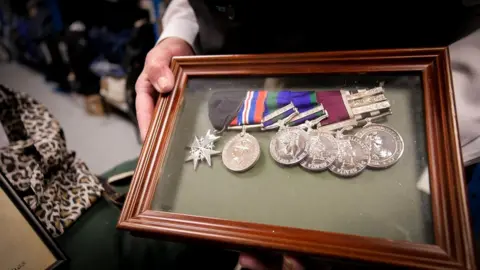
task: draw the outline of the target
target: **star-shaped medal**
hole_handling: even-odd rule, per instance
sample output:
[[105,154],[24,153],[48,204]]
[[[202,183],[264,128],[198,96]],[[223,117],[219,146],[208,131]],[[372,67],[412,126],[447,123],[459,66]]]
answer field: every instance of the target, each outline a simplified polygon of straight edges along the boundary
[[190,152],[188,156],[185,161],[193,161],[194,166],[194,170],[196,170],[200,161],[205,160],[210,167],[211,165],[211,156],[216,155],[222,153],[219,151],[213,150],[214,146],[214,142],[218,140],[221,137],[213,135],[210,130],[208,130],[206,136],[198,138],[199,137],[195,136],[194,140],[189,148],[190,148]]

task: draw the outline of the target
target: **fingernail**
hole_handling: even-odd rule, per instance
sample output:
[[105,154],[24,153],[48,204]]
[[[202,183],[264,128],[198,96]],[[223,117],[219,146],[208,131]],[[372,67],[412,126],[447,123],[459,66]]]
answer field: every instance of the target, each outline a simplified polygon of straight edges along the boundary
[[161,88],[158,90],[164,90],[164,89],[167,85],[167,79],[164,77],[160,77],[157,82],[159,87]]
[[154,88],[158,91],[161,91],[162,89],[158,83],[159,82],[154,82],[153,84]]

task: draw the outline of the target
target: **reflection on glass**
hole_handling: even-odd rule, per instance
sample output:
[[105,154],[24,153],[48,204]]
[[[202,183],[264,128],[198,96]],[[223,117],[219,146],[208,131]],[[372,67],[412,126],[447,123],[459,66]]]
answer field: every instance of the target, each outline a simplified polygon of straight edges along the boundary
[[[312,75],[271,78],[250,77],[191,78],[188,84],[182,109],[177,118],[177,125],[171,140],[152,208],[158,210],[231,220],[375,237],[424,243],[434,243],[430,197],[416,187],[427,162],[424,127],[423,95],[420,78],[417,74],[390,75],[362,75],[354,76]],[[246,132],[250,145],[259,144],[260,152],[232,148],[228,153],[242,153],[242,157],[224,163],[230,167],[242,168],[253,162],[253,166],[242,173],[230,170],[222,163],[222,154],[212,155],[212,151],[221,151],[225,147],[244,145],[240,140],[227,144],[232,139],[240,138]],[[318,138],[309,142],[313,130],[288,128],[282,130],[298,130],[293,132],[274,129],[262,131],[258,126],[259,119],[276,124],[287,116],[291,118],[280,126],[298,122],[320,123]],[[303,159],[299,165],[294,159],[302,156],[302,145],[319,145],[325,150],[313,157]],[[206,157],[199,158],[196,171],[193,164],[183,161],[197,149],[196,155],[208,155],[211,160],[211,168],[207,163]],[[279,101],[287,89],[298,112],[291,117],[288,98],[283,104]],[[250,129],[229,129],[219,135],[213,131],[236,123],[254,127]],[[359,89],[373,89],[383,83],[382,93],[363,97]],[[348,106],[347,118],[336,109],[332,102],[339,99]],[[251,102],[265,105],[247,114],[244,101],[250,96]],[[300,100],[307,103],[311,100],[321,101],[324,110],[311,106],[302,107]],[[350,121],[340,133],[334,127]],[[334,155],[337,150],[344,153],[345,158]],[[276,107],[271,105],[271,97],[275,97]],[[365,109],[375,103],[376,110]],[[352,123],[359,124],[357,128],[349,129]],[[272,157],[276,152],[281,160]],[[305,91],[313,93],[309,98]],[[362,128],[367,122],[369,129]],[[206,136],[208,129],[212,134]]]

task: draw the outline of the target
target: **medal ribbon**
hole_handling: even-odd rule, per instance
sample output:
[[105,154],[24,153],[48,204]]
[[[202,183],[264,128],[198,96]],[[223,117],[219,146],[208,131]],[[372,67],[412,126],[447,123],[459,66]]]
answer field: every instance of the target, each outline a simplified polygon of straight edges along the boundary
[[257,91],[248,91],[246,95],[245,99],[237,115],[233,120],[230,125],[233,126],[237,126],[257,124],[261,123],[265,110],[265,101],[267,98],[267,91],[263,90]]
[[303,112],[293,118],[288,124],[290,126],[294,126],[299,125],[305,122],[306,121],[310,121],[318,118],[321,116],[326,115],[326,113],[322,105],[318,105],[318,106]]
[[274,111],[287,105],[291,102],[293,102],[294,106],[298,109],[300,113],[308,110],[314,107],[318,104],[315,91],[292,91],[286,90],[284,91],[274,91],[268,92],[267,97],[265,104],[265,115],[271,114]]
[[290,96],[293,103],[298,110],[300,114],[298,115],[289,122],[289,125],[298,125],[308,120],[312,120],[317,118],[325,114],[323,107],[318,107],[323,105],[317,101],[317,96],[315,91],[291,91]]
[[[244,97],[242,101],[238,100],[240,108],[238,112],[234,113],[235,117],[229,126],[257,125],[267,127],[275,124],[278,120],[283,119],[295,112],[295,108],[300,114],[295,116],[288,125],[298,125],[308,120],[318,119],[328,111],[328,118],[322,120],[319,126],[324,126],[344,121],[353,118],[360,119],[367,116],[371,116],[375,114],[370,107],[386,104],[388,101],[382,94],[384,89],[380,87],[357,93],[349,93],[341,90],[323,91],[292,91],[288,90],[276,91],[257,90],[253,91],[248,91]],[[323,106],[323,110],[311,111],[319,106]],[[385,110],[389,110],[391,106],[386,106]],[[382,113],[383,106],[378,113]]]
[[[291,91],[287,90],[283,91],[270,91],[260,90],[258,91],[248,91],[246,95],[245,99],[238,112],[237,115],[230,124],[230,126],[252,125],[262,123],[264,127],[272,125],[279,120],[287,117],[295,111],[294,106],[300,113],[308,111],[316,107],[320,104],[317,100],[317,95],[315,91]],[[314,119],[324,114],[321,110],[315,113],[305,116],[305,118],[297,119],[296,123],[303,121]],[[293,103],[293,107],[288,106]]]
[[290,103],[283,107],[265,116],[262,123],[263,127],[266,127],[270,126],[274,124],[280,120],[286,118],[295,112],[296,110],[295,106],[290,101]]
[[321,126],[323,126],[339,122],[350,119],[354,115],[350,116],[347,107],[349,105],[346,105],[347,101],[344,98],[341,91],[337,90],[332,91],[320,91],[316,92],[316,97],[317,101],[323,105],[324,109],[328,112],[329,116],[325,119],[321,121]]
[[314,91],[290,91],[290,99],[298,110],[301,113],[305,112],[319,105],[318,101],[317,103],[316,92]]
[[[286,90],[284,91],[275,91],[269,92],[267,96],[266,103],[265,117],[272,114],[277,110],[286,106],[291,103],[292,103],[297,110],[301,113],[310,110],[318,105],[315,91],[290,91]],[[273,124],[280,119],[282,119],[292,114],[294,111],[293,109],[285,112],[277,116],[272,119],[267,119],[264,123],[264,127],[269,126]],[[316,118],[314,114],[303,120],[313,119]],[[317,114],[318,117],[322,114]]]
[[290,91],[269,91],[267,95],[267,98],[265,102],[265,116],[270,114],[277,110],[286,106],[291,102],[290,97]]

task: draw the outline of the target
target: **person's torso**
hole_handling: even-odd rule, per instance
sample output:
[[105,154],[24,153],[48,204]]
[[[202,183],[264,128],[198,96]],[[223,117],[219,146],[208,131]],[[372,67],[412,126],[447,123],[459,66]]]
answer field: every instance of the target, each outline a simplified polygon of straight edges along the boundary
[[371,3],[367,1],[349,3],[337,1],[298,1],[275,2],[269,5],[265,2],[248,0],[240,1],[216,0],[189,0],[200,26],[198,44],[202,52],[208,54],[286,52],[361,49],[438,46],[449,45],[462,9],[461,2],[456,0],[435,1],[431,0],[418,1],[404,0],[397,3],[390,1],[376,1]]

